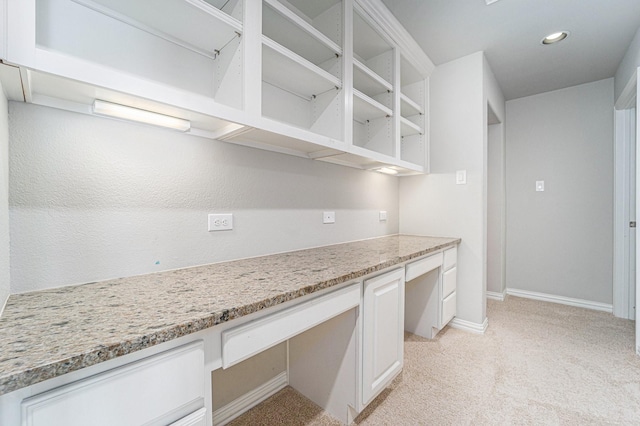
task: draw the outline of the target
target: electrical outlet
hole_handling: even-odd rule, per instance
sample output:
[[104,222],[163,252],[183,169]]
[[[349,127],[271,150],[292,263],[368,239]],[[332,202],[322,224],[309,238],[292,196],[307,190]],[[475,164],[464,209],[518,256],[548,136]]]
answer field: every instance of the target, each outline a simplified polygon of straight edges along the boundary
[[323,212],[323,223],[326,224],[330,224],[335,223],[335,212]]
[[208,214],[208,231],[214,231],[233,230],[233,214],[229,213],[230,214]]
[[545,190],[544,187],[544,181],[536,181],[536,191],[539,192],[543,192]]
[[379,220],[382,221],[386,221],[387,219],[387,211],[380,211],[379,214]]

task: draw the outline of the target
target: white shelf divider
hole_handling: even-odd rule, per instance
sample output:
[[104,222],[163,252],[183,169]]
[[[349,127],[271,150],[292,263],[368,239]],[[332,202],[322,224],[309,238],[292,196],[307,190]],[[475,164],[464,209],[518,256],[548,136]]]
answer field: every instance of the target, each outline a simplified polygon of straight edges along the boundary
[[407,96],[401,92],[401,102],[402,116],[406,117],[421,114],[424,112],[422,107],[417,103]]
[[382,88],[386,91],[393,92],[393,88],[392,84],[387,81],[368,67],[354,57],[353,61],[354,67],[354,71],[357,69],[363,74],[371,80],[375,82]]
[[[214,48],[220,48],[236,36],[236,32],[242,34],[243,26],[241,22],[202,0],[184,0],[180,2],[165,0],[160,0],[154,3],[154,9],[164,11],[164,13],[149,13],[148,7],[140,2],[125,0],[71,0],[76,3],[109,17],[148,33],[206,56],[211,56],[214,52]],[[193,9],[216,20],[217,25],[208,25],[202,30],[198,39],[194,39],[196,31],[192,29],[185,29],[182,21],[175,20],[175,16],[185,16],[187,9]],[[205,49],[205,45],[210,47]]]
[[283,16],[296,25],[330,49],[339,55],[342,55],[342,49],[341,47],[299,16],[283,5],[277,0],[265,0],[266,3]]
[[267,37],[263,35],[263,80],[279,88],[309,99],[313,96],[335,88],[342,88],[340,79]]
[[392,110],[359,91],[354,88],[354,101],[353,103],[354,109],[353,113],[355,121],[364,122],[372,119],[384,117],[390,117],[394,114]]
[[421,127],[404,117],[400,117],[401,127],[401,135],[404,136],[408,136],[418,134],[422,134],[423,132]]

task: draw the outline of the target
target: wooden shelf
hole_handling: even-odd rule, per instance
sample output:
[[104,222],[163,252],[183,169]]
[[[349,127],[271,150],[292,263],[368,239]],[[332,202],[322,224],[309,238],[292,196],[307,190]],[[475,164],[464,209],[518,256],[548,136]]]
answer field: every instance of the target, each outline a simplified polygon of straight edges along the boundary
[[422,128],[416,124],[404,117],[400,117],[401,127],[401,134],[403,137],[412,135],[421,134],[423,133]]
[[392,110],[390,109],[366,95],[360,92],[356,89],[354,89],[353,108],[353,113],[355,121],[363,122],[373,119],[392,116],[393,114]]
[[231,40],[241,34],[243,29],[243,23],[203,0],[155,0],[151,8],[149,3],[129,0],[74,0],[75,2],[100,13],[154,35],[204,54],[210,56],[214,55],[216,49],[220,50]]
[[417,103],[404,94],[401,94],[401,115],[404,117],[415,116],[413,115],[423,114],[423,108]]
[[263,35],[263,47],[262,51],[263,59],[263,80],[279,88],[310,100],[313,96],[335,88],[342,88],[342,82],[338,78]]

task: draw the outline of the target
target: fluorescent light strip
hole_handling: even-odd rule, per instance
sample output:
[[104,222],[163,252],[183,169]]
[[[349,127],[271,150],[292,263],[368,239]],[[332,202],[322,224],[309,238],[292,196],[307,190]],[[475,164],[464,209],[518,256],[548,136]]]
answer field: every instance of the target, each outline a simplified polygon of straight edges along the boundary
[[377,171],[386,174],[393,175],[397,175],[398,173],[398,171],[394,169],[386,167],[382,167],[375,170]]
[[190,121],[153,112],[100,100],[96,99],[93,104],[93,112],[94,114],[138,122],[168,128],[184,132],[190,130],[191,126]]

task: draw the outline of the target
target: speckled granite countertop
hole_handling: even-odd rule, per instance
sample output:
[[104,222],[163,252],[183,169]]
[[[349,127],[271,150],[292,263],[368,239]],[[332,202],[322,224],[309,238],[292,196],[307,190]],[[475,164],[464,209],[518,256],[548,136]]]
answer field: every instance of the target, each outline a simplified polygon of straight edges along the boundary
[[171,340],[332,286],[352,280],[458,243],[460,239],[396,235],[305,250],[201,266],[10,296],[0,321],[0,395],[55,377]]

